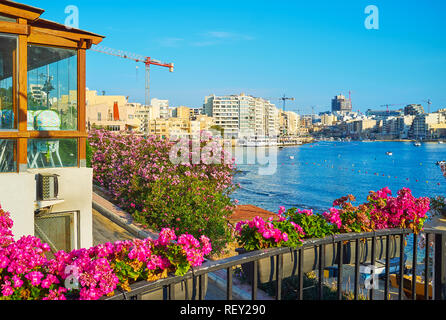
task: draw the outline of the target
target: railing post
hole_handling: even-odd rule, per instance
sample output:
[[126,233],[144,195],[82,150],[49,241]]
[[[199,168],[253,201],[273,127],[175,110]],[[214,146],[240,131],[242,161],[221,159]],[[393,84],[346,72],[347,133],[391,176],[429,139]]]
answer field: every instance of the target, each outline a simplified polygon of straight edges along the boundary
[[399,268],[399,272],[400,284],[398,290],[398,299],[401,300],[402,300],[403,289],[404,283],[404,257],[405,241],[404,236],[405,238],[405,234],[402,234],[400,240],[400,255]]
[[418,236],[414,232],[413,237],[413,252],[412,271],[412,300],[416,300],[416,287],[417,279],[416,275],[417,267],[417,242]]
[[205,276],[204,274],[199,276],[199,300],[204,300],[205,298]]
[[446,235],[442,234],[435,234],[435,277],[434,284],[435,296],[435,300],[444,300],[446,296],[445,290],[446,276],[446,257],[445,253],[446,243]]
[[425,235],[425,267],[424,265],[425,271],[425,283],[424,290],[425,300],[429,300],[429,265],[430,247],[429,245],[430,235],[431,234],[427,233]]
[[337,296],[338,300],[342,300],[342,285],[343,279],[342,275],[343,271],[343,241],[340,241],[338,244],[339,259],[338,264],[338,270],[337,277],[338,275],[337,284]]
[[256,260],[252,262],[253,264],[252,285],[252,300],[256,300],[257,298],[257,280],[258,274],[257,276],[258,270],[258,260]]
[[233,273],[232,271],[232,267],[228,267],[227,270],[227,300],[232,300],[232,277]]
[[168,299],[171,300],[175,300],[175,284],[170,284],[168,287],[168,294],[169,292]]
[[375,273],[376,272],[376,268],[375,264],[376,260],[376,238],[374,235],[372,238],[372,252],[371,259],[372,283],[373,285],[371,286],[369,291],[370,295],[370,300],[373,300],[374,298],[374,291],[375,281],[377,277]]
[[299,259],[298,262],[298,268],[299,286],[299,291],[298,298],[299,300],[303,300],[303,260],[302,262],[303,256],[303,250],[305,249],[300,248],[298,252]]
[[323,298],[323,288],[324,272],[324,268],[325,248],[325,244],[323,244],[319,246],[319,288],[318,292],[319,296],[319,300],[322,300]]
[[276,300],[281,300],[282,283],[283,271],[283,254],[279,254],[277,257],[276,261],[277,261],[276,275],[277,285]]
[[384,300],[388,300],[389,291],[389,287],[390,267],[390,239],[391,239],[390,235],[387,235],[386,238],[386,246],[385,253],[386,251],[385,270],[385,283],[384,296]]
[[355,242],[355,247],[356,245],[355,252],[355,271],[354,298],[356,300],[358,300],[359,292],[359,285],[360,261],[360,256],[361,252],[360,247],[360,239],[356,239]]

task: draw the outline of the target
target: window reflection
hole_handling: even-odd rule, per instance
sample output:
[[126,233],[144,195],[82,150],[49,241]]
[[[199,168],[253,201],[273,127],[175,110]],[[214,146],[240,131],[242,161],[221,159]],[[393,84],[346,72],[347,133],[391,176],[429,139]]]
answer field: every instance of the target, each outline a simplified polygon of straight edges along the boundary
[[56,130],[77,130],[77,55],[76,50],[30,45],[28,47],[28,130],[39,130],[43,131]]
[[77,167],[77,154],[78,148],[77,139],[29,139],[27,148],[28,164],[28,168],[44,168],[67,167]]
[[0,172],[15,172],[16,170],[16,163],[15,159],[16,149],[16,140],[0,139]]
[[12,129],[16,128],[15,105],[16,90],[17,86],[16,75],[14,75],[14,68],[17,64],[17,37],[1,34],[0,35],[0,129]]

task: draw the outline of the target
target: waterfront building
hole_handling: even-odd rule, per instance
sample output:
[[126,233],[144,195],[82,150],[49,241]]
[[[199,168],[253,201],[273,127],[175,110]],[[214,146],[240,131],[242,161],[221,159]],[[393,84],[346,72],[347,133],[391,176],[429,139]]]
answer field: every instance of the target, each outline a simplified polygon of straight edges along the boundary
[[298,135],[299,133],[299,120],[300,116],[296,113],[292,111],[286,111],[285,113],[287,117],[287,131],[288,135]]
[[213,95],[205,97],[205,101],[203,106],[203,110],[205,114],[215,119],[215,125],[219,126],[223,128],[225,137],[233,137],[266,136],[277,136],[278,122],[277,115],[278,117],[277,109],[274,104],[264,99],[255,97],[242,93],[238,95],[219,96]]
[[169,107],[169,100],[163,100],[155,98],[151,99],[151,104],[150,104],[153,109],[153,119],[161,118],[166,119],[172,117],[172,111]]
[[332,112],[338,111],[343,112],[351,112],[352,110],[352,104],[351,99],[347,99],[341,94],[339,94],[334,97],[331,102]]
[[[86,116],[86,51],[101,42],[104,37],[86,31],[67,27],[61,24],[40,18],[45,10],[12,1],[2,0],[0,7],[0,87],[9,90],[0,90],[1,112],[0,149],[0,203],[3,209],[9,211],[14,222],[12,231],[16,239],[29,235],[37,236],[50,245],[52,253],[61,250],[68,251],[92,246],[92,169],[86,167],[86,141],[87,137]],[[38,82],[44,78],[43,84]]]
[[443,133],[446,126],[446,118],[445,114],[436,112],[438,113],[420,114],[416,115],[413,121],[411,128],[409,132],[409,136],[414,139],[419,140],[439,138],[439,135]]
[[185,106],[178,106],[180,107],[176,107],[173,111],[173,117],[185,119],[190,119],[191,117],[191,109]]
[[411,105],[407,105],[404,109],[404,115],[416,115],[423,114],[424,112],[424,110],[421,104],[409,104]]
[[115,95],[116,96],[97,95],[97,91],[86,90],[86,113],[87,129],[95,128],[103,128],[112,131],[141,131],[141,121],[137,115],[137,111],[139,108],[138,104],[132,104],[128,103],[127,97]]
[[323,113],[325,114],[320,115],[321,121],[321,125],[326,126],[330,126],[336,123],[337,119],[337,117],[335,115],[331,114]]

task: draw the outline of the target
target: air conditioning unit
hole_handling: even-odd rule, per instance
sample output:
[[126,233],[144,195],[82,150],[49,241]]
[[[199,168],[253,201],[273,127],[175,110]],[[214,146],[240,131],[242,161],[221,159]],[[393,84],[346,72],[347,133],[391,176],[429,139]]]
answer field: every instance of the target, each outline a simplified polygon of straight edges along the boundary
[[53,174],[39,173],[36,178],[37,182],[37,201],[57,200],[58,194],[58,174]]

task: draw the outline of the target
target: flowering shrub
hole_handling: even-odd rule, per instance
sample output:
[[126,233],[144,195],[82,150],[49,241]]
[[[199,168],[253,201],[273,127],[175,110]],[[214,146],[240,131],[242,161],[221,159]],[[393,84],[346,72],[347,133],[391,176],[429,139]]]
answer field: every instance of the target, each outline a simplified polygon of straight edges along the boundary
[[[367,231],[390,228],[408,228],[417,233],[421,230],[427,217],[427,213],[430,207],[430,200],[426,197],[415,198],[411,193],[411,189],[403,188],[398,191],[396,197],[392,197],[390,189],[386,187],[378,191],[370,191],[367,198],[368,202],[362,204],[356,207],[350,203],[356,199],[351,195],[335,200],[331,209],[323,214],[329,222],[336,226],[339,232],[356,232]],[[335,208],[337,205],[340,209]]]
[[370,210],[370,215],[372,223],[372,229],[395,228],[407,228],[411,229],[416,233],[422,230],[424,223],[427,219],[427,213],[430,208],[430,199],[427,197],[416,198],[411,194],[411,190],[407,188],[403,188],[397,192],[397,197],[392,197],[391,192],[388,188],[384,188],[376,192],[370,192],[368,198]]
[[24,236],[15,242],[11,232],[12,222],[8,213],[0,209],[0,299],[25,300],[63,300],[67,299],[94,300],[98,299],[105,295],[112,295],[117,287],[130,291],[129,284],[141,280],[151,281],[165,277],[171,272],[181,276],[185,274],[191,267],[201,265],[212,249],[210,240],[205,236],[201,236],[199,241],[189,234],[183,234],[177,237],[173,230],[166,228],[161,231],[157,240],[150,239],[126,241],[118,241],[114,243],[104,243],[88,249],[74,250],[68,253],[62,250],[55,253],[53,259],[47,259],[46,253],[50,251],[49,245],[41,242],[38,238],[31,236]]
[[214,253],[220,251],[230,239],[230,231],[227,224],[227,217],[233,213],[234,205],[229,196],[235,189],[232,179],[234,168],[234,159],[215,142],[209,142],[209,136],[203,136],[200,145],[201,154],[197,153],[192,145],[192,141],[177,142],[150,136],[144,137],[132,134],[118,134],[103,130],[91,130],[89,136],[92,157],[91,162],[94,173],[94,181],[109,192],[120,207],[132,214],[136,221],[156,229],[171,228],[178,233],[188,233],[198,237],[204,234],[210,238],[213,244]]
[[249,251],[273,247],[281,247],[283,246],[296,247],[302,244],[302,239],[304,235],[302,228],[294,222],[281,218],[274,220],[272,216],[266,221],[257,215],[250,221],[241,221],[236,224],[236,229],[237,240],[239,244]]

